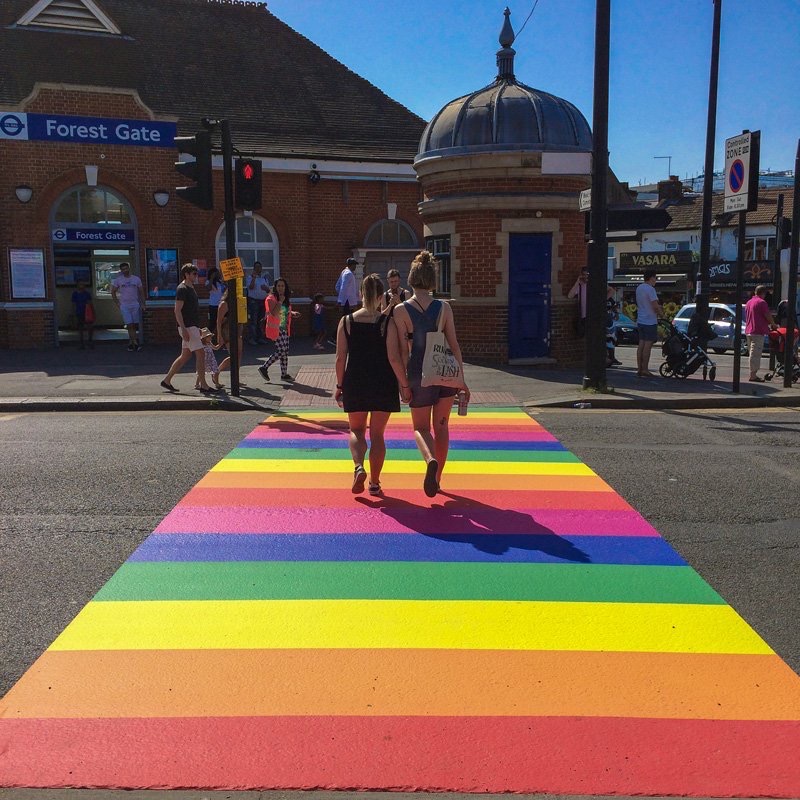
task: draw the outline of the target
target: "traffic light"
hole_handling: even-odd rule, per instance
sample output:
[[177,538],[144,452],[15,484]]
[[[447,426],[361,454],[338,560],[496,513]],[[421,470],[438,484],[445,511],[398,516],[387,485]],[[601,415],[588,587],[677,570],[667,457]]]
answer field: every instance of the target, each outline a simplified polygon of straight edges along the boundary
[[783,216],[780,221],[780,245],[782,249],[789,248],[791,244],[792,224],[792,219]]
[[209,131],[199,131],[193,136],[187,136],[175,137],[175,145],[179,153],[194,156],[195,161],[181,161],[175,162],[175,169],[180,173],[195,182],[195,186],[187,186],[177,187],[175,191],[177,196],[200,208],[209,210],[213,209],[213,189],[212,168],[211,135]]
[[244,159],[237,159],[235,163],[235,205],[237,209],[246,210],[259,210],[262,206],[262,164],[260,160]]

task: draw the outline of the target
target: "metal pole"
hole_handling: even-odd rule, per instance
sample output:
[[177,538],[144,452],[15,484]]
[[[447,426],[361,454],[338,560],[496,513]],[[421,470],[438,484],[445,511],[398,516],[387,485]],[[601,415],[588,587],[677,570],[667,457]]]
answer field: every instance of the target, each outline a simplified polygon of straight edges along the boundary
[[[784,203],[784,196],[781,192],[777,198],[775,247],[773,273],[773,286],[772,293],[774,310],[777,310],[781,296],[782,281],[780,269],[780,257],[782,246],[782,235],[783,231],[782,222]],[[773,348],[770,348],[770,371],[774,373],[776,362],[776,356]]]
[[[226,258],[236,258],[235,214],[233,194],[233,150],[229,120],[225,119],[221,121],[224,190],[224,211],[226,246]],[[240,397],[239,370],[239,341],[238,300],[236,280],[228,280],[227,284],[228,290],[228,310],[231,386],[231,394],[236,397]]]
[[591,240],[589,247],[589,279],[587,289],[587,310],[584,388],[606,389],[606,345],[605,340],[607,280],[607,234],[608,212],[607,205],[609,62],[610,38],[610,0],[596,0],[595,57],[594,68],[593,129],[593,155],[590,222]]
[[789,264],[787,315],[786,327],[787,332],[784,356],[784,387],[789,388],[792,384],[792,379],[794,348],[794,331],[797,324],[796,311],[797,285],[797,267],[800,238],[800,181],[798,177],[800,173],[800,139],[798,141],[795,164],[795,178],[793,196],[792,231],[791,238]]
[[738,393],[740,389],[741,357],[741,350],[742,340],[741,333],[742,311],[743,278],[744,274],[744,256],[746,225],[746,211],[740,211],[738,219],[738,232],[737,237],[738,243],[736,273],[736,305],[734,339],[733,386],[733,392]]
[[714,0],[714,10],[711,57],[705,158],[699,271],[697,277],[696,296],[697,312],[704,315],[704,321],[708,321],[707,291],[709,280],[709,270],[712,206],[714,157],[719,59],[720,35],[722,0]]

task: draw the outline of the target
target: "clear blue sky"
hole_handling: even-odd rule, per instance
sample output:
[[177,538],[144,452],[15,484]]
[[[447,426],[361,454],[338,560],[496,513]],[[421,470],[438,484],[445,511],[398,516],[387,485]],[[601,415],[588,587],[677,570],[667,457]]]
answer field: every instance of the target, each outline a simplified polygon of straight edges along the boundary
[[[495,55],[506,2],[481,0],[267,0],[271,12],[390,96],[427,120],[447,102],[491,82],[496,74]],[[612,14],[609,143],[611,165],[618,177],[634,185],[666,178],[669,163],[652,157],[672,155],[671,170],[682,178],[703,173],[713,7],[712,0],[611,0]],[[746,129],[762,131],[761,169],[793,169],[800,128],[800,0],[723,0],[715,170],[724,168],[723,140]],[[595,0],[541,0],[515,45],[517,80],[562,97],[575,104],[592,124]],[[513,27],[518,33],[535,0],[511,0]]]

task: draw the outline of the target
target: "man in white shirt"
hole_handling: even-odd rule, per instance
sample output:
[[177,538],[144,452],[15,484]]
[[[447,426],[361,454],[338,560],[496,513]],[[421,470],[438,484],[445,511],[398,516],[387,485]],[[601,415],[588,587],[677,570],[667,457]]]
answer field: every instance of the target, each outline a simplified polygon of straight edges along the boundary
[[124,324],[127,328],[129,339],[128,351],[141,351],[142,347],[138,340],[138,329],[140,314],[145,308],[145,297],[140,277],[130,274],[130,263],[124,262],[119,265],[120,275],[111,283],[111,299],[116,303],[120,310]]
[[345,266],[337,281],[335,289],[337,293],[337,302],[343,314],[349,314],[351,310],[355,310],[359,304],[359,295],[354,271],[358,265],[357,259],[352,258],[348,258]]
[[265,301],[271,287],[266,277],[262,275],[263,266],[260,261],[255,261],[251,275],[247,285],[247,301],[249,322],[250,344],[266,343],[264,326],[266,313],[265,308]]
[[637,376],[642,377],[654,377],[654,373],[649,371],[649,361],[653,344],[658,338],[657,327],[658,317],[663,314],[655,288],[657,274],[655,270],[649,269],[644,272],[642,284],[636,288],[637,322],[639,337],[639,343],[637,349]]

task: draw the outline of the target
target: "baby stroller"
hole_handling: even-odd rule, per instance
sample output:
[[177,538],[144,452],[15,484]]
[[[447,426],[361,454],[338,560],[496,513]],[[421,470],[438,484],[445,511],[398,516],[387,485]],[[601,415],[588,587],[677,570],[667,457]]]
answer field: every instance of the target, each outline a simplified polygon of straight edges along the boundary
[[708,379],[714,381],[716,374],[716,364],[708,355],[704,348],[708,340],[698,336],[691,337],[677,329],[669,320],[659,320],[659,325],[667,332],[662,347],[662,354],[665,360],[659,367],[660,374],[664,377],[686,378],[702,367],[704,380]]
[[[787,334],[787,327],[780,327],[775,330],[770,331],[769,335],[770,343],[770,353],[775,356],[775,370],[765,374],[765,380],[770,381],[775,377],[783,378],[785,376],[784,357]],[[800,378],[800,366],[796,347],[798,330],[795,328],[795,336],[794,349],[792,361],[792,373],[791,382],[796,383]]]

